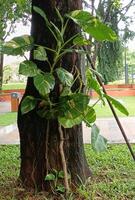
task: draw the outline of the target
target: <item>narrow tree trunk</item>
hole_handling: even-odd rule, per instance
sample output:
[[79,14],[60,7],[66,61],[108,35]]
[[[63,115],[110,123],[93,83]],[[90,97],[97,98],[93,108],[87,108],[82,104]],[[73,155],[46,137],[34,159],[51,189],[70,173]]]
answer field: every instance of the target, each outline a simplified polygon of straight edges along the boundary
[[[20,136],[21,160],[20,174],[20,178],[23,184],[28,188],[33,188],[41,190],[48,190],[49,186],[44,180],[46,174],[54,169],[58,171],[62,170],[62,164],[59,147],[60,143],[60,138],[58,128],[58,120],[50,120],[48,121],[39,117],[36,113],[36,110],[22,116],[19,107],[18,118],[18,124]],[[64,137],[64,150],[66,158],[68,173],[71,174],[71,180],[74,185],[78,184],[80,179],[84,182],[91,174],[89,169],[87,163],[85,156],[83,147],[82,130],[82,125],[77,125],[70,129],[63,129]],[[48,18],[56,24],[60,23],[59,22],[55,13],[55,7],[57,7],[62,14],[68,13],[69,11],[81,8],[81,0],[66,0],[68,1],[63,0],[59,1],[60,0],[45,0],[47,1],[39,0],[33,0],[31,5],[37,6],[44,10]],[[45,26],[43,19],[37,14],[33,10],[32,15],[32,29],[31,33],[34,38],[36,44],[41,44],[47,46],[51,48],[55,46],[54,40],[50,33]],[[63,66],[69,70],[72,70],[72,67],[76,65],[80,70],[80,57],[76,53],[72,53],[65,56],[62,61]],[[26,90],[24,96],[29,95],[39,97],[39,95],[33,84],[33,78],[28,78]],[[64,38],[69,38],[80,30],[71,22]],[[36,62],[39,68],[45,71],[49,71],[47,63]],[[59,91],[57,84],[52,94],[52,95],[56,102],[57,102]],[[51,63],[52,60],[52,56],[48,51],[47,53]],[[31,58],[33,61],[32,53],[31,51]],[[78,84],[73,87],[77,88]]]
[[0,54],[0,91],[2,89],[3,75],[3,67],[4,55],[2,54]]

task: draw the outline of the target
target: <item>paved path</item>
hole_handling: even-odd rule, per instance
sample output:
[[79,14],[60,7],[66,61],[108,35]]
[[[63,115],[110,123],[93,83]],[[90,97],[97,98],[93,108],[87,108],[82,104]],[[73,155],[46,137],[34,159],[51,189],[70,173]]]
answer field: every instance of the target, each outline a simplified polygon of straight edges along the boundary
[[[115,119],[111,118],[98,118],[96,123],[100,129],[102,135],[108,139],[109,143],[125,143],[122,135],[116,123]],[[11,126],[3,127],[5,128],[0,127],[0,144],[19,144],[19,139],[17,127],[16,125],[9,125]],[[131,143],[135,143],[135,117],[130,117],[126,118],[122,117],[124,118],[120,118],[120,120],[123,126],[125,131],[128,138]],[[90,143],[90,132],[91,132],[90,128],[89,128],[84,125],[83,126],[83,133],[84,143]]]
[[11,112],[11,104],[8,102],[0,102],[0,115],[8,112]]
[[[110,143],[125,143],[124,139],[120,130],[114,118],[98,118],[96,123],[100,129],[100,134],[107,138]],[[129,142],[134,143],[135,143],[135,117],[122,117],[124,118],[119,118],[123,127],[128,138]],[[83,128],[84,139],[84,143],[90,143],[90,128],[89,128],[84,125]]]

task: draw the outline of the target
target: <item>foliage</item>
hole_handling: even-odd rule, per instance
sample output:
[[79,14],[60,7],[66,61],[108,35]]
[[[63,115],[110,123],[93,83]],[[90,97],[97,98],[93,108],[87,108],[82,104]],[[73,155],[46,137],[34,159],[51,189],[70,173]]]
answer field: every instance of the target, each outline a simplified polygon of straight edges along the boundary
[[91,141],[92,147],[95,151],[100,152],[105,151],[107,149],[107,145],[105,144],[107,144],[107,140],[102,136],[99,134],[100,131],[98,127],[94,124],[92,127],[91,134]]
[[[5,0],[1,0],[0,7],[0,31],[1,29],[0,36],[0,41],[3,40],[1,41],[5,40],[8,35],[13,31],[15,26],[15,22],[21,19],[25,23],[28,18],[28,14],[30,13],[30,0],[23,0],[25,1],[19,0],[9,0],[11,1]],[[7,30],[8,26],[10,28]]]
[[[48,181],[52,181],[52,185],[54,192],[64,193],[65,191],[65,187],[61,184],[58,183],[59,178],[60,179],[64,179],[64,172],[62,171],[53,170],[53,172],[46,175],[45,180]],[[69,177],[67,178],[71,178],[70,177],[68,174]],[[53,186],[54,184],[54,188]]]
[[[97,70],[102,74],[104,82],[106,85],[109,81],[113,81],[118,79],[120,75],[119,73],[122,66],[123,65],[122,60],[122,45],[119,37],[118,36],[118,40],[111,43],[110,41],[106,41],[101,44],[99,44],[99,47],[97,51],[98,61]],[[119,29],[118,25],[119,21],[118,22],[119,18],[118,12],[122,8],[115,5],[115,7],[112,0],[108,0],[107,3],[105,2],[100,3],[97,10],[98,14],[105,23],[110,25],[113,30],[119,35]]]
[[12,68],[10,66],[6,66],[5,65],[4,70],[3,83],[7,84],[11,79],[12,73]]
[[[56,10],[57,14],[61,21],[61,27],[56,27],[53,23],[48,21],[44,12],[40,8],[34,7],[35,11],[44,18],[46,24],[51,33],[54,37],[56,41],[56,49],[51,49],[33,43],[33,40],[28,36],[22,36],[18,38],[14,38],[10,41],[3,44],[3,51],[8,54],[12,52],[12,48],[14,50],[12,54],[15,55],[24,54],[24,50],[30,50],[32,46],[38,47],[34,51],[34,59],[41,61],[45,61],[49,64],[50,70],[49,72],[44,72],[40,69],[38,69],[37,65],[32,61],[27,60],[20,63],[20,67],[19,72],[23,75],[30,77],[33,77],[34,84],[40,95],[40,99],[33,96],[26,96],[23,100],[21,104],[21,108],[22,114],[26,114],[34,109],[40,117],[48,119],[58,119],[59,123],[65,128],[70,128],[77,124],[80,124],[83,120],[88,126],[92,127],[96,119],[94,107],[89,107],[90,96],[82,92],[82,87],[83,83],[81,79],[79,74],[75,77],[66,69],[61,64],[57,65],[61,58],[69,51],[73,51],[80,52],[79,48],[76,44],[66,50],[66,45],[72,40],[79,36],[76,35],[68,40],[69,41],[64,41],[64,34],[66,30],[68,23],[69,19],[64,20],[57,9]],[[107,26],[103,24],[98,20],[97,20],[86,11],[81,11],[77,10],[70,13],[65,16],[71,19],[76,23],[80,25],[83,30],[90,34],[97,39],[102,40],[112,40],[116,39],[116,34]],[[115,100],[110,97],[103,95],[103,92],[93,74],[94,73],[90,68],[87,72],[87,80],[86,91],[92,88],[93,89],[98,92],[100,99],[104,102],[103,98],[110,98],[112,102],[116,108],[123,112],[123,107]],[[57,80],[59,84],[59,98],[57,102],[54,101],[53,97],[50,98],[50,95],[56,84]],[[53,52],[54,55],[52,65],[47,56],[46,48]],[[78,78],[80,85],[77,91],[73,91],[72,87]],[[105,142],[98,142],[98,146],[101,146],[106,144],[105,140],[100,135],[100,140]],[[97,132],[95,128],[93,128],[92,136],[95,134],[95,138],[97,138]],[[93,33],[93,27],[95,31]],[[102,147],[98,148],[102,150]]]
[[113,32],[111,28],[102,23],[100,20],[93,16],[88,12],[87,11],[75,10],[77,11],[73,11],[70,15],[70,18],[76,23],[80,25],[84,32],[85,32],[89,34],[97,40],[99,41],[110,40],[108,41],[113,41],[117,39],[115,32]]
[[28,22],[29,16],[31,12],[30,10],[31,0],[9,0],[11,1],[5,0],[1,0],[0,3],[0,39],[0,58],[1,56],[0,63],[0,89],[2,88],[3,74],[3,53],[1,50],[1,46],[2,42],[6,40],[6,39],[14,30],[16,26],[16,22],[19,22],[20,19],[25,25]]
[[126,59],[127,59],[128,66],[129,68],[133,66],[134,68],[135,66],[135,52],[133,51],[127,51]]
[[[60,60],[63,55],[67,53],[67,50],[72,52],[72,47],[65,50],[65,46],[67,45],[69,41],[74,39],[77,36],[75,36],[67,41],[64,41],[64,35],[68,22],[65,23],[57,9],[57,14],[61,21],[61,28],[56,27],[52,22],[49,22],[42,10],[34,6],[35,11],[43,17],[50,31],[53,35],[55,39],[57,44],[55,49],[48,49],[55,53],[54,54],[53,63],[51,64],[47,56],[46,49],[49,47],[38,46],[40,45],[33,44],[33,40],[28,36],[24,36],[15,38],[10,41],[3,44],[3,51],[8,54],[12,52],[13,55],[24,54],[24,50],[30,50],[33,45],[37,45],[37,49],[34,52],[34,59],[41,61],[45,61],[49,64],[50,68],[50,72],[43,72],[42,70],[38,69],[35,63],[31,61],[23,61],[20,65],[19,72],[23,75],[33,77],[34,83],[35,86],[41,96],[41,97],[37,99],[32,96],[28,96],[23,99],[21,106],[21,110],[24,115],[35,108],[40,117],[48,119],[57,118],[60,124],[65,128],[69,128],[84,121],[87,125],[92,126],[96,119],[94,109],[89,106],[89,102],[90,98],[88,95],[81,92],[82,88],[82,81],[79,77],[80,87],[77,91],[73,92],[72,87],[74,83],[79,76],[75,77],[66,69],[61,65],[57,66],[58,61]],[[90,27],[95,27],[95,23],[93,23],[96,19],[87,12],[83,11],[74,11],[66,16],[70,18],[78,24],[83,28],[84,26],[84,31],[88,32],[97,39],[102,40],[106,39],[102,37],[104,31],[106,38],[112,40],[116,39],[115,33],[109,28],[97,20],[96,24],[96,28],[94,33]],[[99,85],[96,80],[93,81],[92,73],[89,68],[89,73],[87,72],[88,83],[86,87],[91,88],[95,90],[99,93],[101,99],[103,99],[103,93]],[[56,83],[56,78],[58,78],[60,87],[59,92],[60,94],[58,102],[53,102],[49,95],[54,88]],[[115,101],[115,106],[122,111],[121,106]],[[86,18],[89,18],[89,22],[86,26]],[[75,45],[73,50],[78,50],[77,46]],[[102,27],[102,28],[98,30],[98,27]],[[13,52],[10,50],[13,48]]]

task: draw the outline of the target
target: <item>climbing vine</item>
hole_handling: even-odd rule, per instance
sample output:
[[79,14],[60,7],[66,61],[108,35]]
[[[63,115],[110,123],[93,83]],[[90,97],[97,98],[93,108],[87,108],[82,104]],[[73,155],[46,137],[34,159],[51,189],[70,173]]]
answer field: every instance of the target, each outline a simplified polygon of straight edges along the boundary
[[[39,7],[34,7],[34,9],[44,20],[48,29],[56,41],[56,45],[54,49],[36,44],[31,36],[27,35],[14,38],[10,41],[3,43],[2,52],[11,55],[23,55],[26,60],[20,63],[19,72],[22,75],[33,78],[34,85],[40,95],[38,98],[33,96],[25,96],[21,103],[21,111],[23,115],[26,115],[34,109],[40,117],[48,120],[48,128],[49,126],[49,120],[54,119],[58,121],[59,133],[60,141],[59,148],[64,176],[65,191],[69,191],[69,187],[67,167],[66,162],[63,145],[64,145],[64,136],[63,132],[64,128],[71,128],[77,124],[79,124],[83,121],[88,126],[92,128],[91,138],[93,150],[102,151],[106,149],[107,140],[101,136],[99,130],[95,124],[96,118],[96,113],[94,108],[96,104],[91,104],[91,98],[89,94],[89,90],[92,89],[96,91],[99,96],[99,100],[104,104],[106,99],[110,101],[115,107],[128,116],[128,112],[125,107],[116,100],[103,92],[96,78],[97,75],[100,76],[97,72],[88,66],[86,72],[86,79],[85,92],[83,92],[83,82],[79,71],[74,65],[74,73],[66,70],[61,62],[60,62],[64,55],[70,52],[75,52],[79,54],[88,53],[81,47],[88,45],[89,41],[83,37],[83,32],[87,33],[99,41],[107,40],[112,42],[118,38],[111,28],[100,22],[100,20],[94,17],[85,11],[79,10],[74,11],[68,14],[63,18],[56,8],[56,12],[62,26],[57,27],[54,23],[48,20],[45,13]],[[77,34],[65,41],[64,35],[70,20],[73,21],[81,27],[82,33]],[[47,63],[50,69],[46,72],[39,69],[35,62],[27,59],[25,55],[25,51],[29,51],[33,49],[33,54],[34,60]],[[59,96],[57,100],[51,95],[54,88],[57,83]],[[53,174],[47,174],[45,181],[56,179]],[[51,51],[53,55],[53,60],[51,63],[46,52]],[[45,157],[47,166],[49,165],[47,151],[48,153],[47,141],[46,143],[46,153]],[[77,80],[79,83],[78,89],[74,91],[73,87]],[[72,40],[72,46],[68,46]],[[46,134],[46,140],[48,140],[48,134]]]

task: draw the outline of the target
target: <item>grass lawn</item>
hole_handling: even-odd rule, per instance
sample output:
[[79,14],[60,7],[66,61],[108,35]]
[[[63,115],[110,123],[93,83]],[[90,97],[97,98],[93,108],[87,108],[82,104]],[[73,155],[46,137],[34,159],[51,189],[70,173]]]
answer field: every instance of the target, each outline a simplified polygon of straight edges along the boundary
[[10,112],[12,113],[8,113],[0,115],[0,126],[6,126],[11,124],[16,123],[17,117],[17,113],[15,112]]
[[7,84],[3,84],[2,89],[2,90],[6,90],[19,89],[24,89],[26,84],[24,83],[9,83]]
[[[132,159],[126,146],[124,145],[110,145],[107,152],[99,154],[95,153],[91,148],[90,145],[85,145],[85,149],[88,161],[88,163],[92,170],[93,176],[87,186],[82,186],[78,188],[78,192],[81,198],[72,197],[65,199],[68,200],[135,200],[135,163]],[[34,195],[31,193],[26,192],[23,188],[17,186],[16,181],[18,177],[19,173],[19,146],[0,146],[0,200],[42,200],[47,198],[42,194],[38,194]],[[52,200],[52,197],[47,199]],[[134,148],[135,151],[135,145]]]
[[[134,107],[135,101],[135,96],[131,96],[127,97],[119,97],[115,98],[117,99],[128,109],[129,115],[130,116],[135,116],[135,105]],[[97,116],[98,117],[112,117],[113,115],[107,103],[106,104],[104,107],[100,101],[98,104],[96,104],[95,108]],[[126,116],[125,115],[116,110],[116,111],[118,115],[118,116],[122,117]]]

